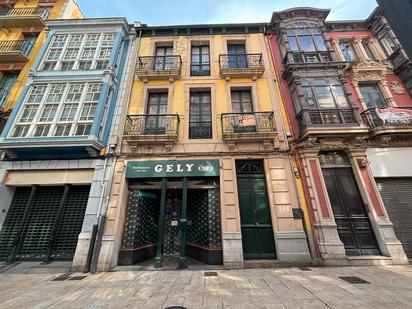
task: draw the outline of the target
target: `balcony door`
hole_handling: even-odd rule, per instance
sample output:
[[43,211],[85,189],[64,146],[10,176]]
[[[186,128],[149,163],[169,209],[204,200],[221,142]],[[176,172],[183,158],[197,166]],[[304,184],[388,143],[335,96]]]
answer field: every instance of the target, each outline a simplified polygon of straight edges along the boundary
[[167,117],[165,114],[167,113],[167,109],[168,93],[166,92],[159,92],[157,93],[149,93],[149,96],[147,108],[145,126],[145,134],[164,134],[166,131],[166,123]]
[[250,90],[231,90],[232,110],[234,114],[232,118],[234,123],[232,125],[233,129],[235,133],[256,132],[256,120],[255,116],[253,112],[253,106],[251,94]]
[[367,83],[368,84],[360,84],[359,87],[363,98],[368,109],[373,108],[384,108],[388,107],[377,84],[375,83],[371,84]]
[[171,46],[157,46],[156,49],[155,54],[154,69],[157,70],[166,70],[172,68],[171,57],[168,57],[173,55],[173,47]]
[[211,96],[210,91],[200,91],[198,92],[191,92],[190,97],[190,109],[189,132],[189,139],[207,139],[212,138],[212,127],[211,104]]
[[228,53],[228,64],[229,68],[248,68],[247,61],[245,44],[241,43],[231,43],[227,45]]
[[18,74],[4,74],[3,77],[0,82],[0,108],[4,108],[12,88],[14,85],[17,79]]

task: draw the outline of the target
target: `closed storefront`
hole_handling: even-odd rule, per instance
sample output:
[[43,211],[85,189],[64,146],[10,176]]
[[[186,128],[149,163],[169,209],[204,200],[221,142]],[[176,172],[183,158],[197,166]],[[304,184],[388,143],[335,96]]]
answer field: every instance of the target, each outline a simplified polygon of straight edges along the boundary
[[389,216],[394,226],[394,230],[397,237],[402,244],[408,258],[412,258],[412,177],[408,178],[380,178],[376,179],[379,190]]
[[412,155],[412,148],[372,148],[367,151],[371,167],[374,176],[382,199],[389,217],[394,226],[394,232],[402,245],[408,258],[412,258],[412,167],[408,163]]
[[78,237],[81,230],[91,186],[67,186],[44,186],[16,187],[11,203],[0,234],[0,259],[8,261],[21,260],[40,260],[44,261],[57,260],[71,260],[75,253]]

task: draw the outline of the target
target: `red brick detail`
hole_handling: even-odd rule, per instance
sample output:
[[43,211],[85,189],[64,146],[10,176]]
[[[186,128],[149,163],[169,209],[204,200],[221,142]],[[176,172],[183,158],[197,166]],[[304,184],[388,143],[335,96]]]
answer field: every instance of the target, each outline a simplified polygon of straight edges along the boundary
[[11,8],[15,6],[14,5],[19,1],[17,0],[0,0],[0,7],[7,7]]
[[22,34],[25,36],[35,36],[39,34],[43,29],[42,27],[26,27],[22,29]]
[[18,71],[20,71],[24,68],[25,64],[0,64],[0,71],[3,72]]
[[317,193],[320,206],[321,213],[324,218],[330,218],[330,214],[327,205],[326,196],[322,185],[321,178],[316,160],[312,159],[313,160],[309,160],[312,174],[314,181],[315,189]]
[[363,166],[364,159],[357,159],[357,163],[360,168],[359,168],[361,175],[365,185],[365,188],[371,200],[373,209],[374,209],[378,217],[385,217],[385,215],[380,203],[379,200],[378,196],[369,174],[368,171],[367,167],[365,167],[361,168],[362,164]]

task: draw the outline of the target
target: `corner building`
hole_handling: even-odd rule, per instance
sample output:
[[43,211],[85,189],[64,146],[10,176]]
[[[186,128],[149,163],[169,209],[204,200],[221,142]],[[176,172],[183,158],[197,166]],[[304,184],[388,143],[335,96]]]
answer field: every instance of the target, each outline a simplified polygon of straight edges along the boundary
[[282,262],[303,262],[311,260],[301,218],[294,219],[293,210],[299,208],[285,139],[280,107],[280,102],[264,35],[264,24],[240,24],[236,25],[205,25],[152,27],[144,26],[136,28],[137,38],[132,50],[135,58],[131,67],[135,73],[134,80],[130,79],[130,93],[124,97],[124,127],[119,128],[123,134],[121,145],[115,150],[118,154],[98,269],[107,270],[117,265],[151,264],[158,268],[169,264],[182,267],[192,263],[222,264],[227,268],[242,268],[248,260],[278,260]]
[[117,101],[128,60],[129,27],[125,19],[107,19],[55,20],[47,22],[48,33],[42,49],[32,68],[29,78],[12,112],[0,138],[0,149],[5,153],[0,165],[0,206],[6,211],[0,215],[0,259],[10,262],[25,260],[49,262],[57,260],[72,261],[72,271],[82,271],[89,267],[93,244],[93,230],[100,220],[105,209],[104,196],[109,187],[109,180],[114,160],[109,145],[116,143],[116,138],[111,136],[112,125],[118,122]]
[[[386,45],[370,31],[370,20],[355,22],[324,22],[330,10],[306,8],[294,8],[272,14],[269,38],[273,58],[280,81],[282,94],[292,130],[291,147],[299,162],[299,171],[303,181],[307,203],[312,215],[313,235],[326,265],[369,265],[406,264],[408,261],[401,243],[398,239],[374,178],[373,170],[366,154],[374,150],[369,148],[384,146],[382,136],[392,136],[394,142],[389,147],[404,145],[409,130],[398,121],[398,125],[384,124],[377,114],[380,108],[395,107],[390,112],[396,113],[397,102],[403,100],[410,101],[400,79],[394,73],[382,49]],[[390,168],[387,161],[374,157],[375,165],[384,164],[380,169]]]

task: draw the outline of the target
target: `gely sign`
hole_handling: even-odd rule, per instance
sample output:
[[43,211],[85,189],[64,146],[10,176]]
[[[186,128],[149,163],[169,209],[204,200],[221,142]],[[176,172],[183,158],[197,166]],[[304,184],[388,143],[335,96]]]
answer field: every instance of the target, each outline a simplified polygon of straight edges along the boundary
[[126,178],[150,178],[157,177],[155,178],[164,177],[210,177],[219,176],[220,172],[220,167],[219,160],[179,160],[175,161],[167,160],[162,161],[155,161],[133,162],[128,162],[126,170]]

